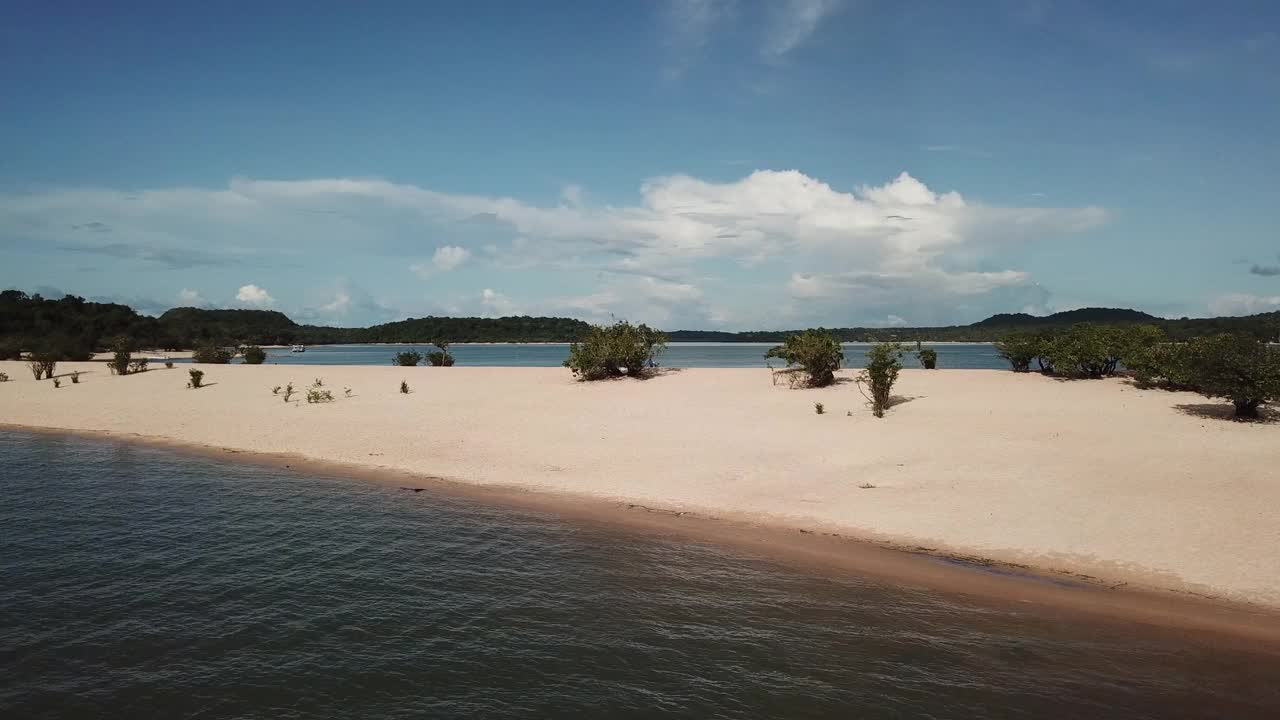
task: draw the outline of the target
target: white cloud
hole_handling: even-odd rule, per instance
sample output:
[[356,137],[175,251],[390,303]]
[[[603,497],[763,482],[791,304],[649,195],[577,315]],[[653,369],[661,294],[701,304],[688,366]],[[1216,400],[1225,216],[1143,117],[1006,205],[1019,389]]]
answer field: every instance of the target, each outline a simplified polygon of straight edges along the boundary
[[481,294],[481,305],[486,311],[486,315],[499,316],[511,316],[520,314],[516,308],[515,304],[506,296],[489,288],[484,288]]
[[[115,228],[113,234],[161,244],[176,251],[200,251],[265,265],[280,259],[326,273],[351,259],[353,236],[369,254],[409,259],[431,251],[430,260],[410,266],[418,273],[439,273],[470,261],[525,272],[553,271],[595,280],[595,287],[569,289],[557,295],[527,291],[520,304],[528,311],[566,308],[594,318],[612,313],[648,322],[671,322],[696,327],[730,319],[753,328],[778,323],[869,323],[893,313],[914,322],[968,322],[986,313],[1044,304],[1047,293],[1025,272],[1000,261],[1008,246],[1087,230],[1108,219],[1101,208],[996,207],[972,201],[955,192],[937,192],[905,171],[885,184],[842,190],[795,170],[759,170],[734,181],[714,182],[683,175],[652,178],[641,185],[637,203],[616,205],[588,204],[579,190],[553,205],[541,206],[506,197],[454,194],[376,179],[234,180],[226,189],[66,190],[0,194],[0,236],[21,236],[56,246],[73,222],[94,218]],[[268,292],[248,284],[237,297],[243,304],[272,304]],[[312,307],[339,310],[360,305],[352,292],[346,306],[334,295],[318,298]],[[415,238],[457,236],[458,244],[431,248]],[[239,239],[239,247],[222,243],[228,236]],[[484,248],[475,257],[466,246]]]
[[422,263],[415,263],[410,265],[410,270],[424,277],[437,272],[450,272],[466,262],[471,255],[470,251],[463,247],[449,245],[436,248],[432,256],[430,264]]
[[733,0],[668,0],[663,19],[666,26],[667,41],[672,57],[666,71],[668,79],[680,79],[708,43],[713,32],[733,11],[736,4]]
[[1244,293],[1232,293],[1219,296],[1211,300],[1209,305],[1212,315],[1225,316],[1249,315],[1280,310],[1280,296],[1263,296]]
[[242,304],[257,308],[265,308],[270,307],[275,304],[275,299],[264,289],[252,284],[247,284],[239,288],[235,299]]
[[191,289],[184,288],[178,293],[177,298],[179,305],[190,307],[200,307],[205,306],[206,302],[199,292]]
[[841,4],[840,0],[780,0],[773,5],[772,16],[768,24],[762,53],[768,59],[778,59],[804,43],[817,29],[822,20],[836,11]]

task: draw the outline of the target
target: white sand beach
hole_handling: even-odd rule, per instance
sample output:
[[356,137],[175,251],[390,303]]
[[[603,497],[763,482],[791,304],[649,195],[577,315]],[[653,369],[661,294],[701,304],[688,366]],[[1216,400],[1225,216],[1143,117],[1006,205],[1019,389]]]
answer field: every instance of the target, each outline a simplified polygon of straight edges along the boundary
[[[358,366],[202,366],[208,388],[186,390],[188,365],[117,378],[101,363],[59,363],[58,375],[83,370],[79,384],[34,381],[24,363],[0,362],[11,381],[0,385],[0,424],[109,433],[255,452],[292,453],[315,460],[418,473],[473,484],[559,492],[786,527],[838,532],[856,537],[1089,575],[1112,583],[1177,590],[1280,607],[1280,423],[1237,423],[1220,419],[1230,408],[1193,394],[1137,389],[1121,379],[1070,382],[1000,371],[903,371],[895,392],[904,399],[883,420],[872,417],[852,382],[814,391],[775,386],[765,369],[696,369],[673,371],[652,379],[577,383],[561,368],[413,368]],[[301,391],[318,376],[336,396],[331,404],[307,405]],[[270,391],[291,381],[300,392],[290,404]],[[408,396],[397,392],[402,378],[413,388]],[[815,414],[814,402],[824,402],[826,414]]]

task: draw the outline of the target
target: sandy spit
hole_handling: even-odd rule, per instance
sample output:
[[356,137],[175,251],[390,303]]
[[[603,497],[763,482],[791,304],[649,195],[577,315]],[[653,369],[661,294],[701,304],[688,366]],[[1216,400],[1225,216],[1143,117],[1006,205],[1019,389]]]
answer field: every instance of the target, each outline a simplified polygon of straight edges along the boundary
[[[1073,382],[995,371],[903,371],[897,390],[902,399],[883,420],[873,418],[852,382],[814,391],[774,386],[764,369],[689,369],[643,380],[579,384],[560,368],[408,368],[365,366],[201,366],[208,388],[186,390],[188,365],[116,378],[99,363],[62,363],[57,372],[83,371],[78,384],[34,381],[24,363],[0,362],[11,382],[0,384],[0,424],[116,434],[262,453],[290,453],[319,461],[435,476],[467,484],[560,493],[771,526],[825,532],[941,554],[973,556],[1084,576],[1109,584],[1150,587],[1280,608],[1280,423],[1237,423],[1220,419],[1224,406],[1193,394],[1136,389],[1123,380]],[[319,376],[336,400],[308,406],[302,391]],[[270,390],[292,381],[300,393],[288,404]],[[403,379],[414,392],[398,392]]]

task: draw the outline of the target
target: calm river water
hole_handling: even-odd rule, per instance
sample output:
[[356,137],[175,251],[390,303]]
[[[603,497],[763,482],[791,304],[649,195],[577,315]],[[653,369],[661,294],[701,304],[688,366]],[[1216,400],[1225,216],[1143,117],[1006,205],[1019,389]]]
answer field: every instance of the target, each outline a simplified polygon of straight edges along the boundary
[[740,551],[476,502],[433,491],[411,493],[369,482],[233,462],[125,443],[0,430],[0,718],[820,718],[1077,718],[1280,717],[1280,656],[1273,647],[1250,654],[1202,645],[1194,637],[1124,625],[1087,624],[854,577],[819,578]]

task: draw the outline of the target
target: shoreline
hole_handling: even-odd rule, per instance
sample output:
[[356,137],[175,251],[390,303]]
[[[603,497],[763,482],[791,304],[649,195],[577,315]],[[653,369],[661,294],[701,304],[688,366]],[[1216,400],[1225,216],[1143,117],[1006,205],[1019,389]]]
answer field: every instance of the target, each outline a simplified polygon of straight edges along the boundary
[[[1072,382],[984,370],[902,371],[899,401],[882,421],[870,417],[847,372],[830,388],[795,390],[773,385],[767,369],[703,369],[668,371],[651,379],[578,384],[564,369],[455,367],[447,370],[377,366],[205,365],[207,388],[186,391],[187,372],[160,368],[127,377],[109,376],[99,364],[59,364],[61,375],[81,370],[79,384],[35,382],[18,362],[0,363],[14,380],[0,386],[0,424],[215,447],[238,453],[280,453],[367,471],[431,476],[472,487],[575,497],[833,537],[1019,571],[1043,567],[1051,577],[1220,599],[1280,610],[1280,569],[1268,549],[1280,545],[1280,480],[1273,467],[1278,424],[1222,422],[1211,413],[1228,408],[1187,393],[1136,390],[1120,381]],[[321,375],[337,399],[317,406],[301,402],[302,388]],[[270,389],[291,382],[299,392],[288,404]],[[410,395],[396,391],[402,379],[412,385]],[[828,407],[825,416],[813,412],[818,400]]]
[[247,463],[295,473],[337,476],[353,481],[369,482],[404,491],[409,498],[422,490],[516,510],[548,514],[566,522],[600,525],[632,532],[659,532],[690,542],[707,542],[819,576],[851,574],[889,583],[975,599],[984,604],[1107,621],[1139,622],[1157,629],[1205,633],[1227,643],[1257,651],[1258,640],[1272,645],[1263,651],[1280,653],[1280,609],[1182,590],[1103,580],[1087,575],[904,544],[868,540],[851,535],[774,523],[705,515],[696,512],[509,486],[481,485],[420,473],[317,459],[294,453],[249,451],[120,432],[64,429],[0,423],[0,431],[134,444],[223,461]]

